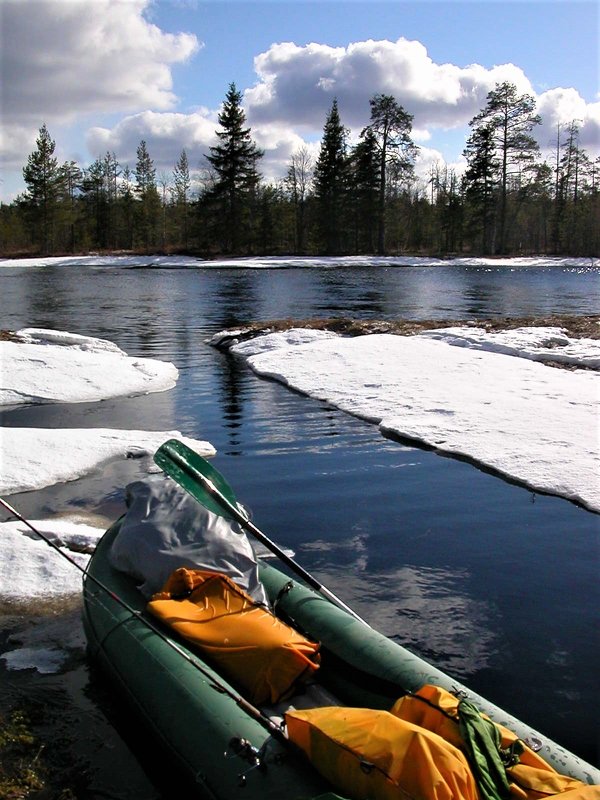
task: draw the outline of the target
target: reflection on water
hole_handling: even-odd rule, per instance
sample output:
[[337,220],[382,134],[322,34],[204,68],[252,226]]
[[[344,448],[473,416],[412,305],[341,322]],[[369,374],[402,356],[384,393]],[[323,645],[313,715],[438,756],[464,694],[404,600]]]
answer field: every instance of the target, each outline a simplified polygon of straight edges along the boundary
[[[130,354],[172,360],[181,372],[176,389],[164,393],[92,404],[43,406],[4,412],[1,424],[17,427],[114,427],[127,429],[178,430],[191,437],[210,441],[218,451],[214,460],[265,533],[296,554],[297,559],[372,624],[588,760],[598,762],[595,706],[600,645],[596,628],[600,594],[597,580],[599,517],[557,498],[538,496],[466,464],[384,439],[375,427],[256,376],[239,360],[208,346],[207,339],[218,330],[258,320],[339,315],[367,318],[455,318],[558,313],[595,313],[600,305],[600,270],[577,272],[566,269],[496,270],[443,268],[299,270],[99,270],[49,269],[0,272],[3,328],[48,327],[111,339]],[[137,477],[139,465],[130,460],[73,483],[14,498],[16,506],[32,516],[84,509],[114,517],[124,509],[123,485]]]
[[[493,605],[485,599],[478,599],[468,594],[465,569],[452,570],[409,565],[375,573],[367,571],[368,546],[363,545],[355,538],[344,544],[355,552],[355,559],[345,565],[343,573],[331,565],[319,568],[319,579],[335,593],[353,597],[353,607],[361,617],[378,630],[459,680],[466,683],[478,670],[493,667],[498,655],[498,622]],[[322,542],[331,556],[335,557],[339,547]]]

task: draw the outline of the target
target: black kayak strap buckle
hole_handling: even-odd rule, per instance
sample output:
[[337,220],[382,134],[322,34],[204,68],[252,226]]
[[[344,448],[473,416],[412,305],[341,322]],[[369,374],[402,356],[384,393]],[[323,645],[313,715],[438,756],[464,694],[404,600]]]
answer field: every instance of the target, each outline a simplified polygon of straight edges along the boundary
[[277,607],[285,595],[289,593],[294,586],[294,582],[290,579],[280,590],[277,595],[273,603],[273,610],[276,614]]

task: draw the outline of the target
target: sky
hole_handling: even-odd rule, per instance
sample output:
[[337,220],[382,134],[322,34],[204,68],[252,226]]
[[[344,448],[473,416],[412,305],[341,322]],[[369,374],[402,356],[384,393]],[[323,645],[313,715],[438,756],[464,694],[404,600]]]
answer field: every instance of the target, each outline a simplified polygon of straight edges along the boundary
[[590,155],[600,155],[599,38],[599,5],[587,0],[519,0],[462,2],[451,0],[345,0],[297,1],[217,0],[0,0],[2,95],[2,131],[0,143],[0,201],[9,202],[26,187],[21,174],[42,123],[47,125],[60,162],[74,160],[84,167],[110,150],[122,164],[134,168],[138,143],[144,138],[160,179],[167,179],[184,148],[193,172],[200,172],[218,127],[218,110],[232,81],[243,94],[243,104],[254,139],[265,152],[260,168],[267,181],[283,176],[293,153],[305,145],[316,156],[326,116],[335,97],[352,142],[369,120],[369,99],[376,93],[391,94],[413,117],[413,138],[419,147],[418,173],[425,176],[436,161],[460,169],[469,120],[485,105],[487,93],[505,79],[535,98],[544,123],[535,132],[541,147],[551,153],[556,143],[557,127],[578,119],[581,129],[580,143]]

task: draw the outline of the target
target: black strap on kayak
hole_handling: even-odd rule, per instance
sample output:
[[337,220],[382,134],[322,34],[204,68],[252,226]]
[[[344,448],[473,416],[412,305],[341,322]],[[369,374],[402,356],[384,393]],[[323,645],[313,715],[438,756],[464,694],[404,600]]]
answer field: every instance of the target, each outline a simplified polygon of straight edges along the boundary
[[0,504],[16,519],[21,522],[83,574],[85,580],[89,580],[123,608],[130,613],[132,617],[140,621],[205,677],[216,690],[226,695],[251,717],[261,724],[273,737],[288,744],[289,742],[282,729],[259,709],[229,687],[215,678],[214,674],[210,671],[169,637],[153,622],[131,606],[70,556],[51,539],[41,532],[24,517],[9,503],[0,496]]

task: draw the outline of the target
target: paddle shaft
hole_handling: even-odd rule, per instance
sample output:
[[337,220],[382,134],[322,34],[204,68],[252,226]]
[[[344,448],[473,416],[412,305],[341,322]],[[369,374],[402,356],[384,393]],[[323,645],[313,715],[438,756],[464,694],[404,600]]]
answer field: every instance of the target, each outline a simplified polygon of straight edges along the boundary
[[[214,483],[184,457],[174,450],[168,450],[168,457],[163,450],[159,464],[172,477],[177,480],[180,472],[183,471],[199,484],[215,498],[225,511],[239,523],[244,529],[248,531],[300,577],[311,587],[323,595],[330,601],[348,613],[363,624],[368,625],[362,618],[326,587],[324,586],[285,552],[245,516],[236,505],[230,502],[219,490]],[[176,470],[169,470],[170,462],[176,466]],[[183,488],[189,491],[187,486],[178,481]],[[198,496],[194,495],[199,502]]]
[[274,738],[287,741],[280,728],[258,709],[242,697],[217,680],[212,674],[167,636],[150,620],[133,608],[102,582],[90,573],[67,554],[54,542],[35,527],[9,503],[0,496],[0,504],[14,516],[76,568],[89,580],[134,617],[144,624],[211,682],[218,691],[226,694],[242,709],[266,728]]

